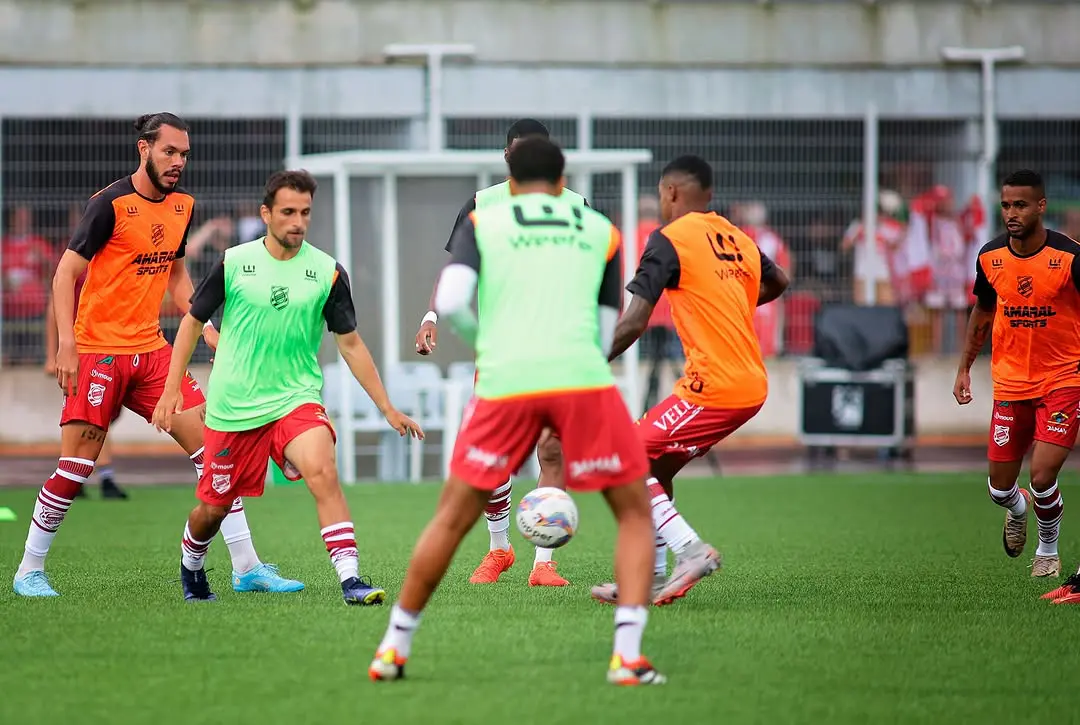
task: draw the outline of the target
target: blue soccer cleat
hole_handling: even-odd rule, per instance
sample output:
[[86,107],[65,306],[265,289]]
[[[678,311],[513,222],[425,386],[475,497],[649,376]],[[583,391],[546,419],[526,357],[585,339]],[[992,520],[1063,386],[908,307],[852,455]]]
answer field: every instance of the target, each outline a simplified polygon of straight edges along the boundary
[[185,600],[190,601],[215,601],[216,597],[210,589],[208,580],[204,569],[200,569],[196,571],[189,570],[181,564],[180,570],[182,586]]
[[386,593],[384,589],[373,586],[369,577],[352,577],[341,583],[345,603],[349,605],[378,605],[383,603]]
[[13,588],[15,593],[21,596],[30,597],[56,597],[60,595],[52,588],[48,580],[46,573],[42,570],[33,570],[20,577],[17,575],[13,582]]
[[239,593],[250,592],[260,592],[283,593],[296,592],[304,589],[304,584],[297,580],[288,579],[281,576],[277,567],[272,564],[262,563],[242,575],[233,570],[232,574],[234,591]]

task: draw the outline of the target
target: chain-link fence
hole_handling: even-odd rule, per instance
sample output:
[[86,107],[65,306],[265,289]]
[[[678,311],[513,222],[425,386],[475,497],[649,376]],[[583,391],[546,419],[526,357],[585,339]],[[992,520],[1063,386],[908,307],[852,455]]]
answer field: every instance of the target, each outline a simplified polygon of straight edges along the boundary
[[[875,244],[867,245],[861,233],[866,123],[861,120],[591,118],[541,118],[567,149],[588,142],[595,149],[649,148],[655,161],[639,171],[639,241],[660,223],[655,196],[659,171],[668,160],[685,153],[701,154],[715,166],[715,209],[742,225],[768,254],[790,271],[794,283],[788,295],[758,312],[758,333],[768,356],[807,354],[813,346],[813,317],[820,305],[841,302],[900,304],[907,309],[914,352],[956,352],[968,304],[973,251],[999,229],[996,210],[981,208],[974,179],[982,141],[976,121],[881,119],[878,125],[879,211]],[[46,360],[45,312],[51,275],[89,195],[133,170],[137,161],[131,119],[20,119],[3,119],[0,136],[3,221],[2,274],[3,365],[40,365]],[[263,233],[257,209],[265,177],[284,164],[290,130],[285,119],[192,119],[192,155],[183,183],[198,199],[188,244],[189,265],[196,284],[225,248]],[[399,180],[401,243],[401,339],[411,341],[444,255],[443,248],[457,209],[476,186],[471,178]],[[1050,224],[1076,237],[1080,232],[1080,126],[1080,121],[1002,121],[998,177],[1020,166],[1042,170],[1048,182]],[[353,279],[362,332],[378,349],[380,332],[379,180],[353,179]],[[297,135],[303,154],[355,149],[400,150],[424,147],[410,120],[304,118]],[[453,118],[446,121],[446,143],[452,149],[502,149],[511,118]],[[596,174],[586,182],[591,204],[619,222],[620,190],[618,174]],[[329,251],[333,245],[333,197],[330,179],[322,179],[312,229],[312,240]],[[679,347],[660,314],[643,355],[661,361],[678,357]],[[162,317],[167,336],[171,337],[178,317],[168,303]],[[920,265],[933,271],[928,285],[914,285]],[[209,353],[201,344],[195,361],[206,362]]]

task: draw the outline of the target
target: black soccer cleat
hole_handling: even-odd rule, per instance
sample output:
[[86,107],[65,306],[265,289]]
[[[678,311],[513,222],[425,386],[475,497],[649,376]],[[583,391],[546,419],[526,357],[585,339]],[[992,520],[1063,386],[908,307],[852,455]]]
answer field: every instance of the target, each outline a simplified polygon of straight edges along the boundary
[[205,569],[200,569],[196,571],[191,571],[182,565],[180,568],[181,582],[185,600],[190,601],[216,601],[216,596],[210,589],[208,580],[206,576]]
[[101,481],[101,497],[104,499],[111,499],[124,500],[128,499],[128,494],[122,489],[110,478],[106,478]]

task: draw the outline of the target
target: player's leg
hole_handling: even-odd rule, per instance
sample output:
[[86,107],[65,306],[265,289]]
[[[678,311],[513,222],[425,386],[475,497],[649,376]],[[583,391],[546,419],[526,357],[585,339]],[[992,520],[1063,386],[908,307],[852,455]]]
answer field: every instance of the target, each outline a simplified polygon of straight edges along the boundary
[[655,670],[641,651],[641,640],[647,620],[653,553],[653,529],[644,480],[648,470],[648,462],[629,413],[618,389],[613,386],[605,389],[561,395],[548,401],[548,417],[564,445],[564,455],[569,463],[567,484],[575,491],[601,491],[615,517],[618,529],[614,565],[618,596],[615,618],[614,645],[607,676],[608,681],[620,685],[661,684],[666,679]]
[[483,510],[489,533],[489,550],[469,578],[471,584],[481,584],[496,583],[501,575],[512,567],[516,559],[515,552],[510,542],[509,537],[512,503],[512,481],[510,476],[492,492]]
[[989,496],[994,503],[1006,510],[1002,532],[1002,543],[1006,554],[1011,557],[1019,557],[1026,545],[1030,494],[1018,484],[1024,457],[1033,440],[1035,421],[1034,405],[1029,401],[994,401],[987,452],[989,466],[988,485]]
[[22,558],[13,582],[14,592],[24,596],[57,596],[44,571],[45,559],[73,501],[92,474],[110,423],[123,398],[126,381],[123,365],[117,364],[117,358],[87,354],[80,356],[76,395],[65,397],[61,420],[61,450],[57,467],[41,488],[33,511]]
[[223,455],[215,456],[210,466],[202,470],[196,489],[198,503],[189,515],[182,538],[180,575],[184,598],[189,601],[217,599],[210,588],[205,572],[204,563],[210,544],[228,516],[235,500],[243,496],[260,496],[263,491],[271,447],[272,423],[252,430],[236,432],[222,432],[205,428],[205,443]]
[[335,459],[335,436],[323,406],[305,403],[274,424],[270,456],[290,478],[302,478],[315,499],[321,535],[340,582],[346,604],[365,605],[381,604],[385,597],[385,590],[372,584],[368,577],[361,576],[354,524],[338,476]]
[[[129,495],[117,485],[114,479],[113,456],[113,445],[110,437],[106,437],[97,461],[96,472],[101,489],[101,498],[106,499],[126,500]],[[114,423],[119,416],[119,410],[111,422]]]
[[1080,419],[1080,388],[1064,388],[1051,391],[1036,404],[1034,443],[1030,467],[1030,485],[1038,527],[1039,543],[1032,567],[1032,577],[1055,577],[1061,574],[1061,562],[1058,550],[1058,541],[1063,513],[1063,501],[1058,484],[1058,476],[1076,441]]
[[[537,455],[540,467],[540,474],[537,487],[552,487],[565,490],[564,466],[562,448],[559,438],[550,428],[545,428],[537,445]],[[534,564],[528,580],[529,586],[565,586],[570,583],[557,573],[557,564],[553,558],[554,550],[535,546]]]
[[[292,592],[304,588],[301,582],[281,577],[273,566],[262,563],[253,545],[252,537],[241,497],[237,496],[232,503],[220,528],[221,535],[227,546],[232,562],[234,588],[244,591]],[[203,417],[205,398],[197,382],[191,375],[187,373],[181,384],[184,411],[174,417],[170,434],[188,455],[196,472],[196,480],[201,480],[206,458]],[[124,405],[150,422],[155,408],[163,392],[171,356],[171,345],[144,355]],[[212,461],[223,449],[212,449],[210,454]]]
[[392,607],[389,624],[369,668],[369,677],[373,680],[394,680],[404,677],[404,667],[411,651],[412,640],[428,601],[444,577],[461,542],[480,516],[489,499],[489,491],[474,487],[452,473],[445,484],[434,515],[419,537],[409,562],[399,597]]
[[542,422],[536,413],[536,400],[486,401],[474,398],[467,405],[452,456],[450,475],[443,489],[435,514],[417,541],[407,570],[398,601],[393,606],[388,627],[369,669],[371,680],[394,680],[404,677],[404,665],[410,654],[412,639],[424,608],[445,574],[460,543],[478,519],[493,491],[523,464],[539,437]]

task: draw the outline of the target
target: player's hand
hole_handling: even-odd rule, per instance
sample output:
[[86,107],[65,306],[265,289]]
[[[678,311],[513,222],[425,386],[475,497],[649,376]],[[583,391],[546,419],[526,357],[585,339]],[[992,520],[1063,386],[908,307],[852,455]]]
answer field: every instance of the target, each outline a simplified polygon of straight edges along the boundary
[[44,365],[44,371],[47,376],[52,377],[56,377],[56,362],[55,355],[47,355]]
[[424,322],[420,327],[415,339],[417,353],[425,356],[434,351],[437,343],[437,325],[433,322]]
[[216,351],[220,335],[219,331],[214,326],[206,326],[203,330],[202,335],[205,342],[212,351]]
[[157,430],[169,433],[171,432],[171,423],[173,415],[183,412],[183,400],[180,390],[174,390],[166,389],[163,393],[152,415],[152,423]]
[[57,353],[55,364],[55,374],[59,386],[66,396],[73,397],[78,393],[77,380],[78,382],[79,358],[75,344],[73,342],[68,344],[60,343]]
[[961,371],[957,375],[954,385],[953,392],[954,397],[959,405],[966,405],[972,401],[970,376],[969,372]]
[[419,440],[424,440],[425,435],[422,429],[415,421],[396,409],[391,409],[385,416],[388,423],[393,428],[402,436],[408,435]]

